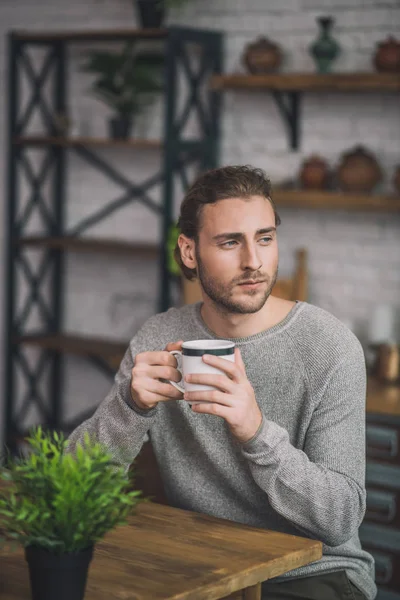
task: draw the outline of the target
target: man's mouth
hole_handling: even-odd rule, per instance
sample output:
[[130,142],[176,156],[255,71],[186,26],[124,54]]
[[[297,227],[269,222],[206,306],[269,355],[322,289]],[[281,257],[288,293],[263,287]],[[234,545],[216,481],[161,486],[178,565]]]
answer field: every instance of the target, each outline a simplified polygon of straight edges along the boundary
[[265,282],[265,280],[247,280],[243,282],[241,282],[237,285],[245,286],[252,285],[257,285],[261,283]]

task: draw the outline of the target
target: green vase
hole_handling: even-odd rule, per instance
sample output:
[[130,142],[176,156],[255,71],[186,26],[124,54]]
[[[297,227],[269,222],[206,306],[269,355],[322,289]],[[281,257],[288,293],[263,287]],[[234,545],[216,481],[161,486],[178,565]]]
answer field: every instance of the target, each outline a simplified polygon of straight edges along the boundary
[[329,73],[331,70],[332,64],[341,52],[340,47],[336,40],[332,36],[330,32],[334,23],[334,19],[330,17],[320,17],[316,19],[320,29],[320,33],[316,41],[310,46],[310,53],[315,62],[319,73]]

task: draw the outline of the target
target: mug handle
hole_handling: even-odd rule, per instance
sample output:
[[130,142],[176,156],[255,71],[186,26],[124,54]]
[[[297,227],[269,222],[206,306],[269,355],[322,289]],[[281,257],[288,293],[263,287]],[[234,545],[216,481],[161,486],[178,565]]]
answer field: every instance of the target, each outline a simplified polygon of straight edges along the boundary
[[[183,381],[182,366],[182,352],[178,350],[171,350],[173,351],[169,351],[172,355],[176,357],[178,365],[177,368],[178,370],[181,374],[181,381]],[[182,393],[186,392],[185,391],[184,387],[183,387],[178,383],[168,380],[167,381]]]

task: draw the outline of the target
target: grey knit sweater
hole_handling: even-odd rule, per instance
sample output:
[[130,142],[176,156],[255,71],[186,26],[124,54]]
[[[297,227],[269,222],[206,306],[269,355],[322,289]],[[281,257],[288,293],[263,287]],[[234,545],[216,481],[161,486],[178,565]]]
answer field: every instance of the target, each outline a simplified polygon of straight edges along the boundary
[[216,338],[203,322],[200,312],[201,303],[170,310],[149,319],[131,341],[109,394],[90,419],[81,424],[70,436],[70,450],[89,431],[112,452],[115,458],[127,467],[139,452],[145,439],[149,436],[160,467],[167,497],[171,505],[247,524],[320,540],[325,546],[322,560],[290,572],[276,581],[345,568],[350,579],[370,600],[376,596],[373,558],[361,548],[357,532],[365,511],[365,413],[366,379],[364,355],[358,340],[340,321],[325,311],[306,303],[298,302],[282,322],[258,334],[234,340],[241,350],[248,377],[263,415],[263,422],[255,437],[243,445],[233,438],[224,420],[216,416],[193,413],[185,400],[165,402],[146,412],[133,405],[130,396],[130,381],[135,355],[143,351],[164,349],[169,341]]

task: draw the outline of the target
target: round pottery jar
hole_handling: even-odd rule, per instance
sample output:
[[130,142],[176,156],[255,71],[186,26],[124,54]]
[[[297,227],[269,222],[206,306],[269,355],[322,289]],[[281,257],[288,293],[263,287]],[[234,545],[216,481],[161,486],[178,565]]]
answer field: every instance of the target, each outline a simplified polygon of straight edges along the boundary
[[341,189],[345,191],[354,192],[371,192],[376,185],[382,180],[382,172],[378,162],[374,155],[360,145],[343,154],[338,168],[336,172],[338,182]]
[[307,189],[323,189],[327,187],[329,176],[329,168],[327,163],[324,159],[317,155],[312,155],[303,162],[299,174],[300,183],[302,188]]
[[242,59],[243,63],[251,74],[267,74],[278,70],[282,62],[282,53],[278,45],[270,41],[265,37],[261,36],[254,41],[246,46]]
[[373,63],[377,71],[381,72],[394,73],[400,72],[400,42],[390,35],[386,40],[377,44],[377,48],[373,59]]
[[393,178],[393,186],[396,192],[400,195],[400,165],[398,165],[395,170]]

